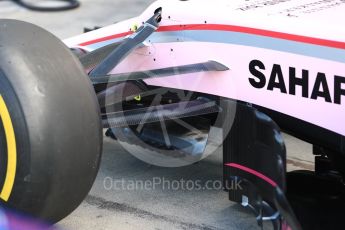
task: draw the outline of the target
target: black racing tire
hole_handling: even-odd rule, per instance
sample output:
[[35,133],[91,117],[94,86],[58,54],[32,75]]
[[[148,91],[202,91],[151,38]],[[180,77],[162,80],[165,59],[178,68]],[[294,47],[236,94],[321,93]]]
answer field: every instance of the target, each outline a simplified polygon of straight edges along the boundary
[[27,213],[47,221],[54,223],[65,217],[78,207],[88,193],[92,186],[99,168],[102,149],[102,131],[99,107],[91,82],[78,61],[65,45],[57,38],[48,32],[31,24],[14,20],[0,20],[0,196],[1,204],[9,208]]

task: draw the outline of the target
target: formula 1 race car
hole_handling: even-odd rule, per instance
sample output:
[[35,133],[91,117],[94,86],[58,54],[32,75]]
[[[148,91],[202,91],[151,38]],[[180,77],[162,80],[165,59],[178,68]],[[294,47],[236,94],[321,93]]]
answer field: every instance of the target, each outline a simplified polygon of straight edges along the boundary
[[[180,167],[197,162],[208,156],[207,145],[215,130],[221,130],[219,145],[223,147],[224,187],[230,199],[252,209],[256,216],[259,226],[280,229],[342,229],[341,220],[345,213],[345,123],[345,33],[343,29],[345,3],[332,4],[328,1],[311,2],[306,0],[274,1],[237,1],[157,0],[140,16],[61,41],[47,31],[31,24],[14,20],[0,20],[0,196],[2,204],[54,223],[71,213],[83,200],[92,186],[100,164],[103,132],[123,145],[127,151],[149,164],[167,167]],[[287,172],[285,143],[280,130],[313,144],[315,157],[315,170]],[[227,189],[227,184],[239,180],[243,189]]]

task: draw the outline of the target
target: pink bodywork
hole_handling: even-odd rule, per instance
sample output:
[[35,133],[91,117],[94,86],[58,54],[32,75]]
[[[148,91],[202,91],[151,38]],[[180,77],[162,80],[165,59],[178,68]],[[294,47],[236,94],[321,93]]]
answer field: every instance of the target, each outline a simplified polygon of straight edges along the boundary
[[[280,14],[268,15],[268,12],[282,12],[276,5],[269,9],[244,10],[247,3],[241,0],[236,3],[229,1],[195,1],[162,0],[154,3],[140,16],[102,29],[72,38],[65,41],[69,47],[78,47],[88,51],[92,51],[108,41],[120,40],[130,33],[129,28],[144,21],[150,17],[158,6],[163,8],[163,18],[160,29],[144,45],[133,52],[118,65],[111,73],[124,73],[135,71],[155,69],[196,63],[214,60],[228,66],[230,70],[223,72],[208,72],[189,74],[146,80],[147,84],[188,90],[206,93],[256,104],[295,117],[345,136],[345,126],[342,118],[345,118],[345,95],[341,104],[330,103],[321,98],[316,100],[310,99],[310,95],[318,72],[326,73],[328,86],[333,100],[334,90],[334,75],[345,77],[345,48],[345,33],[337,19],[344,18],[341,9],[345,10],[343,5],[328,13],[321,11],[316,14],[297,14],[296,18]],[[286,86],[289,91],[289,67],[295,67],[297,76],[302,76],[302,69],[309,70],[309,98],[302,98],[301,87],[296,87],[296,95],[284,94],[279,89],[267,90],[267,85],[261,89],[254,88],[249,82],[249,78],[253,77],[248,68],[250,62],[255,59],[259,60],[266,65],[264,72],[268,82],[273,64],[279,64],[282,70]],[[267,47],[239,44],[243,41],[232,43],[212,40],[222,40],[219,33],[214,32],[231,33],[242,36],[250,42],[254,43],[262,39],[267,40]],[[209,35],[211,40],[199,40],[197,36],[189,36],[196,31],[206,37]],[[271,42],[276,42],[284,45],[275,47]],[[328,23],[333,20],[339,23]],[[332,53],[339,54],[344,56],[332,55]]]

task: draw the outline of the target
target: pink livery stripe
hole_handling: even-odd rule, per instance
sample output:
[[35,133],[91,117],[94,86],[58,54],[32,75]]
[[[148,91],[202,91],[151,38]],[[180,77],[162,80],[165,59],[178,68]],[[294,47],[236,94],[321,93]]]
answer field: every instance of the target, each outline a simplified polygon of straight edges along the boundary
[[274,187],[276,187],[278,186],[276,182],[275,182],[271,179],[259,172],[255,170],[249,168],[242,165],[241,165],[234,163],[228,163],[224,165],[239,169],[246,172],[256,176],[260,178],[268,183]]
[[[316,45],[328,47],[341,49],[345,49],[345,42],[335,41],[326,39],[316,38],[306,36],[290,34],[288,33],[278,32],[260,29],[240,26],[231,25],[209,24],[189,24],[187,25],[180,25],[162,26],[156,31],[159,32],[180,31],[187,30],[205,30],[224,31],[228,31],[255,35],[281,39],[298,42]],[[122,33],[113,35],[101,38],[96,39],[79,44],[81,46],[85,46],[118,38],[124,37],[133,33],[132,31]]]

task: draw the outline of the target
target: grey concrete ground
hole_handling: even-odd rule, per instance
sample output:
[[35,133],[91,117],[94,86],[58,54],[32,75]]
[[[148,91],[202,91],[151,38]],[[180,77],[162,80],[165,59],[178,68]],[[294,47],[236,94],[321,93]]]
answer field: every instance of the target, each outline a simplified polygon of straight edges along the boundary
[[[140,161],[124,151],[121,146],[105,137],[102,165],[94,187],[85,201],[72,215],[58,224],[65,229],[155,229],[258,229],[255,220],[249,211],[227,200],[227,193],[217,188],[209,190],[205,189],[185,190],[181,189],[177,190],[169,189],[167,185],[158,184],[153,190],[151,186],[143,189],[140,184],[136,190],[132,190],[131,181],[155,181],[159,183],[159,180],[174,181],[200,181],[203,186],[210,180],[219,184],[222,178],[222,154],[220,150],[201,162],[188,167],[167,169],[148,165]],[[285,134],[288,149],[292,152],[289,161],[294,163],[289,165],[289,169],[298,169],[302,166],[311,167],[310,160],[303,154],[311,151],[310,145],[301,142]],[[122,188],[122,179],[126,184]]]
[[[130,185],[130,181],[153,181],[164,180],[175,181],[186,180],[199,181],[204,185],[208,180],[216,183],[222,179],[222,167],[221,150],[201,162],[184,168],[171,169],[154,167],[141,162],[123,150],[121,145],[105,137],[103,158],[101,168],[95,183],[88,197],[76,211],[57,225],[63,229],[70,230],[82,229],[86,230],[125,229],[256,229],[255,219],[249,213],[238,205],[228,201],[226,193],[218,189],[195,189],[191,191],[180,189],[176,191],[160,185],[151,190],[151,187],[133,190]],[[8,1],[0,1],[0,18],[13,18],[28,21],[41,26],[52,32],[62,39],[82,32],[83,26],[106,25],[133,16],[141,12],[152,1],[136,0],[83,0],[81,9],[73,11],[58,13],[36,13],[25,10]],[[313,165],[310,145],[302,142],[290,136],[285,135],[289,157],[288,164],[289,170],[303,168],[312,169]],[[117,182],[126,181],[125,188]]]

